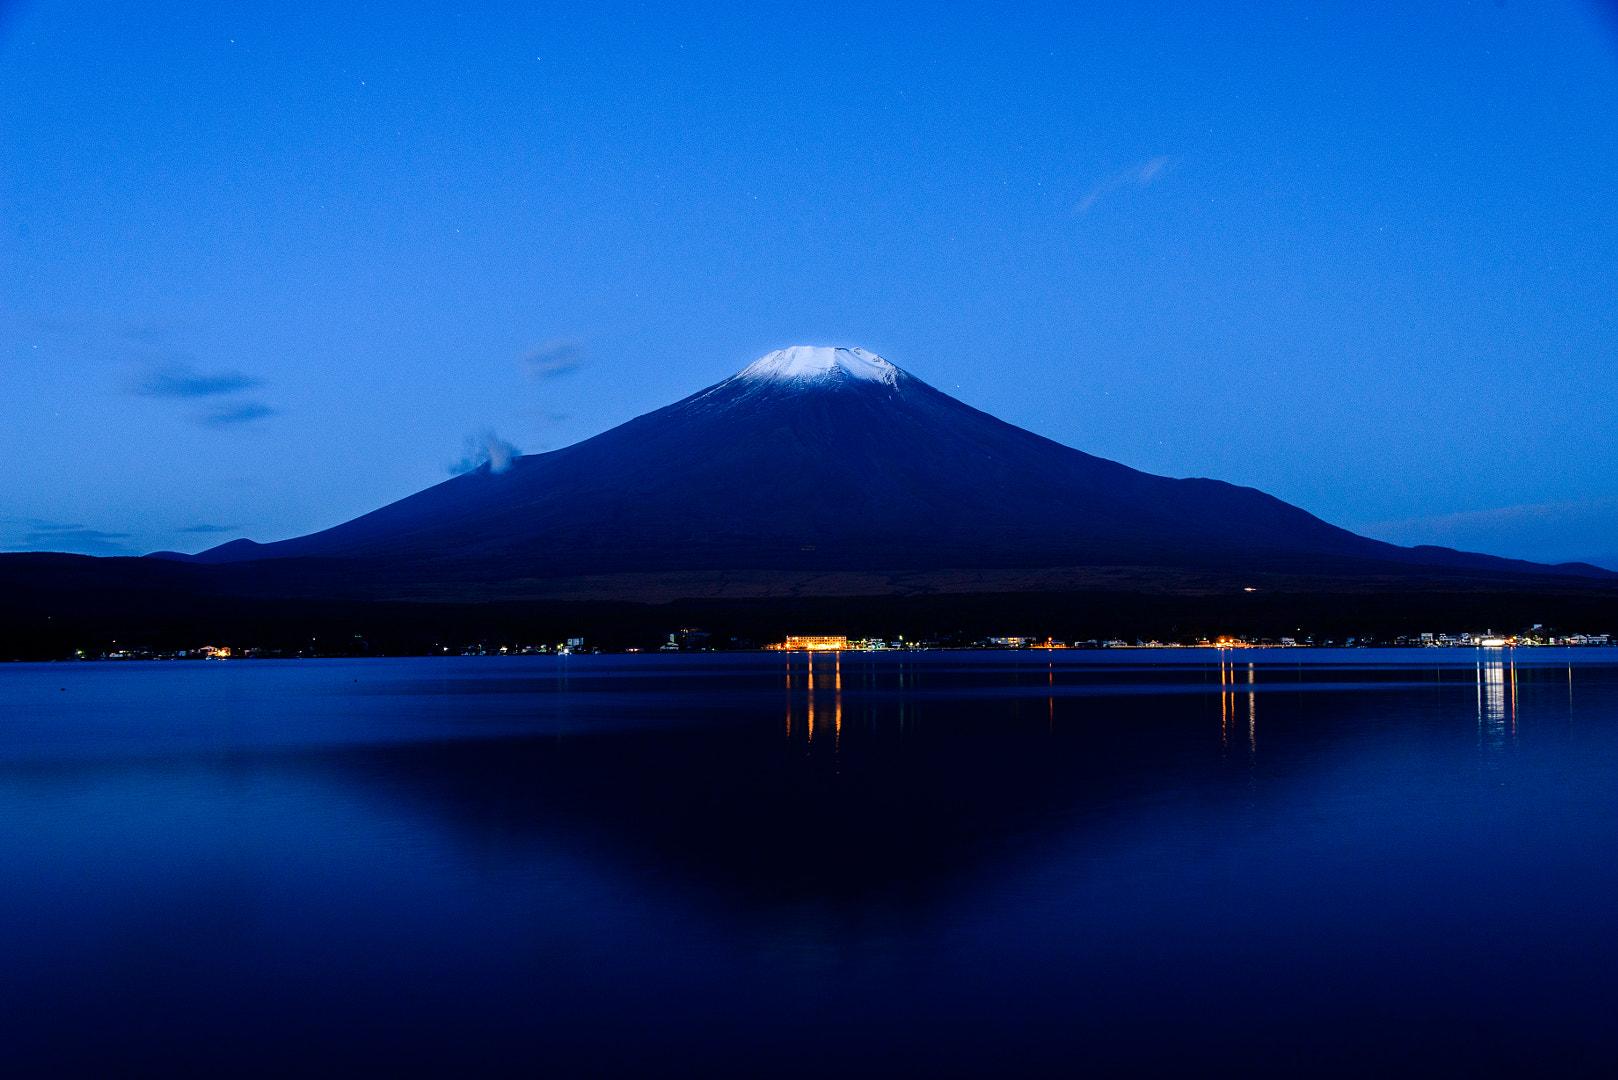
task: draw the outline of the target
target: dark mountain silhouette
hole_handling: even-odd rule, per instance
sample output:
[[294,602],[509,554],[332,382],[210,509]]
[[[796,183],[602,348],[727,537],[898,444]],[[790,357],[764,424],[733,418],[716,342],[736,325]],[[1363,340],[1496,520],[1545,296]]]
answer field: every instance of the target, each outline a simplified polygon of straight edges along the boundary
[[542,582],[581,576],[723,573],[755,581],[770,573],[924,575],[1110,567],[1188,571],[1263,570],[1333,574],[1457,571],[1601,576],[1606,572],[1579,563],[1550,567],[1437,548],[1404,548],[1358,536],[1257,490],[1208,479],[1173,479],[1152,475],[1056,443],[974,409],[864,350],[799,347],[774,352],[716,386],[562,450],[516,458],[500,472],[485,466],[348,522],[307,536],[266,544],[240,540],[185,558],[211,564],[287,559],[344,560],[406,588],[432,583],[501,584],[532,592]]
[[275,543],[234,542],[194,555],[105,558],[43,553],[0,554],[0,657],[54,657],[141,644],[178,648],[219,640],[294,652],[440,652],[445,642],[550,641],[583,633],[594,642],[646,648],[681,626],[706,627],[718,641],[762,643],[796,631],[959,640],[1008,631],[1071,638],[1297,634],[1303,627],[1327,637],[1542,624],[1599,632],[1618,627],[1618,575],[1583,564],[1549,566],[1435,548],[1404,548],[1357,536],[1261,492],[1215,480],[1156,477],[1064,446],[976,411],[863,350],[796,348],[773,353],[716,386],[568,448],[479,468],[332,529]]

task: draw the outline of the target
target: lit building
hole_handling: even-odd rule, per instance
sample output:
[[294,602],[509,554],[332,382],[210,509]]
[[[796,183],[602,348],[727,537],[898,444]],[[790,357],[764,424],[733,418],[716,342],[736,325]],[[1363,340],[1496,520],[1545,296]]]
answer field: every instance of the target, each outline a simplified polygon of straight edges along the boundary
[[775,648],[786,651],[841,651],[850,649],[850,643],[846,635],[787,635],[783,644]]

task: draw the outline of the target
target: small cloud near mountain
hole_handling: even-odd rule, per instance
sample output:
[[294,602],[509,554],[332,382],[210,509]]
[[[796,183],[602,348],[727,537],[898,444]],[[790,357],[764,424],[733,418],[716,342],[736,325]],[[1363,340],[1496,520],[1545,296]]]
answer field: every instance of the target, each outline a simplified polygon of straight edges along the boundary
[[236,531],[238,527],[204,523],[199,523],[180,528],[176,531],[183,534],[216,534]]
[[466,438],[464,457],[449,466],[449,471],[454,475],[473,471],[487,464],[490,472],[496,474],[505,472],[520,453],[517,447],[491,430],[487,430],[480,434]]
[[577,342],[562,340],[554,340],[536,347],[523,357],[521,363],[524,369],[533,377],[539,379],[549,379],[572,374],[584,366],[583,350]]

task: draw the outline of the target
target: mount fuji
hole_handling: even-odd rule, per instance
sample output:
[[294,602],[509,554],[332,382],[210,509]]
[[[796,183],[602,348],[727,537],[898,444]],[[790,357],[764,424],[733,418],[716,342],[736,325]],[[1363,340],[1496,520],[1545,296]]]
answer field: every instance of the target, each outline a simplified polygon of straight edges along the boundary
[[163,552],[163,557],[211,565],[307,559],[344,567],[340,576],[374,595],[421,597],[554,596],[664,599],[680,595],[852,594],[895,590],[1047,588],[1111,573],[1145,581],[1163,575],[1277,574],[1391,578],[1413,575],[1608,576],[1585,564],[1541,565],[1435,548],[1404,548],[1356,535],[1259,491],[1209,479],[1175,479],[1153,475],[1070,448],[978,411],[864,349],[798,346],[770,353],[717,385],[562,450],[515,457],[499,469],[486,465],[325,531],[271,543],[238,540],[190,557]]

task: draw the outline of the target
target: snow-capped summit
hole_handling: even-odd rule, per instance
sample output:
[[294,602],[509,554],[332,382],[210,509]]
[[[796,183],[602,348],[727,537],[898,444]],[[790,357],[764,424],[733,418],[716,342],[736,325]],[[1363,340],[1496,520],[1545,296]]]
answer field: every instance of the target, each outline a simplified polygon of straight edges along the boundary
[[744,379],[799,381],[815,381],[842,376],[897,386],[899,369],[880,356],[861,348],[814,346],[792,346],[768,353],[741,371],[737,377]]

